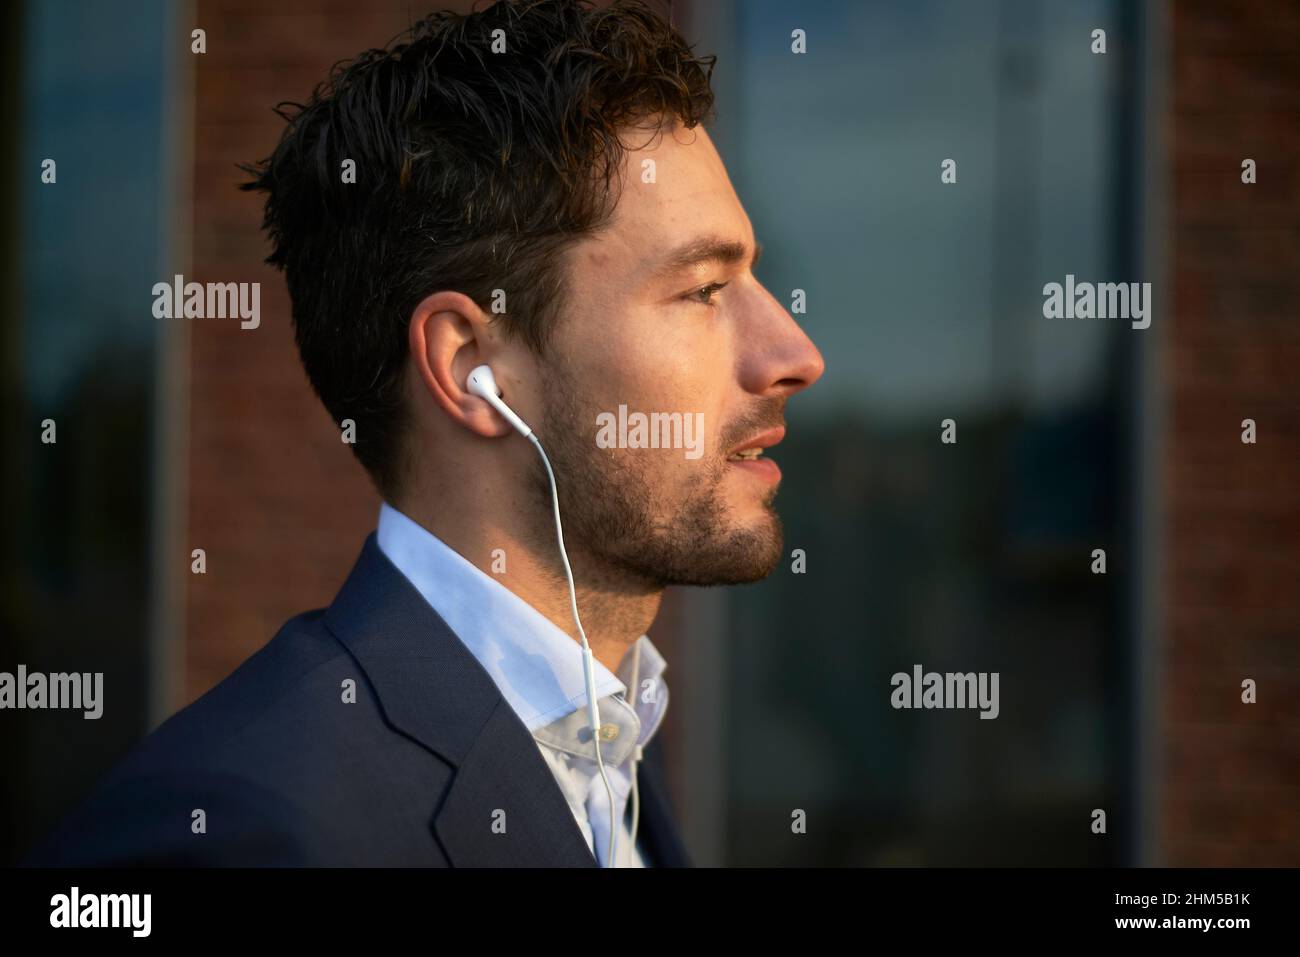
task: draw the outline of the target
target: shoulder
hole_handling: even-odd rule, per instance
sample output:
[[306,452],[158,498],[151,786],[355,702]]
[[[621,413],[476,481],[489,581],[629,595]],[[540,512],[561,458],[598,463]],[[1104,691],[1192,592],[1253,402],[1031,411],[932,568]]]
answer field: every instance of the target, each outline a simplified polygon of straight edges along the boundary
[[296,865],[326,862],[347,855],[333,845],[339,809],[352,803],[379,761],[400,767],[394,748],[409,759],[412,745],[389,730],[361,668],[322,623],[320,610],[291,618],[269,642],[220,683],[159,726],[101,778],[92,792],[24,862],[37,865],[106,864]]
[[264,647],[244,661],[234,672],[166,721],[144,739],[113,772],[119,776],[154,776],[191,769],[274,783],[286,770],[320,754],[316,745],[342,735],[374,733],[382,722],[364,675],[350,655],[322,624],[320,610],[291,618]]

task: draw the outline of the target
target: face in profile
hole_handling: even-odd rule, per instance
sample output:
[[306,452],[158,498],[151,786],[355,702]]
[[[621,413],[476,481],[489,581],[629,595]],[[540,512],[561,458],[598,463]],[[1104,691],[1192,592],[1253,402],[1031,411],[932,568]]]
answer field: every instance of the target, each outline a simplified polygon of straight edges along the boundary
[[[787,312],[753,275],[756,236],[705,128],[676,126],[660,131],[628,131],[622,190],[611,224],[569,250],[567,305],[538,369],[544,425],[537,430],[556,470],[565,528],[575,567],[587,581],[609,576],[643,581],[647,587],[754,582],[772,572],[782,553],[782,525],[774,506],[781,475],[778,466],[786,400],[821,376],[824,364],[820,353]],[[695,447],[611,448],[602,430],[622,407],[626,415],[678,414],[685,427],[672,432]],[[532,484],[549,512],[549,486],[539,461]]]

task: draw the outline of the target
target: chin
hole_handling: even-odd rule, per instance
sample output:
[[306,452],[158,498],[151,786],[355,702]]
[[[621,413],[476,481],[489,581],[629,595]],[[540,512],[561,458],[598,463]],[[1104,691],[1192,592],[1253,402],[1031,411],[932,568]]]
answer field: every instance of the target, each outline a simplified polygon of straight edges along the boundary
[[781,534],[778,532],[773,539],[761,544],[752,552],[737,578],[737,583],[755,582],[769,577],[780,564],[783,552]]
[[769,509],[763,509],[762,514],[753,521],[735,526],[714,551],[714,559],[703,563],[701,584],[728,585],[753,583],[766,578],[780,565],[783,552],[783,530],[779,517]]

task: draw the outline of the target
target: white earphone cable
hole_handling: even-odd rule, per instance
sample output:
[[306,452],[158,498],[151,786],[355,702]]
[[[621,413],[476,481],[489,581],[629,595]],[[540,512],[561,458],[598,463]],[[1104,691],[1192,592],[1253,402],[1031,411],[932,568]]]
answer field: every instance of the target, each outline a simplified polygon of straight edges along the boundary
[[[632,813],[631,832],[630,830],[632,849],[635,850],[639,819],[638,765],[642,757],[642,748],[639,743],[634,746],[631,764]],[[640,638],[633,644],[633,661],[631,673],[630,690],[633,697],[629,703],[635,709],[640,692],[639,683]]]
[[[559,548],[570,592],[572,614],[581,640],[584,659],[584,675],[586,683],[588,702],[588,714],[591,725],[598,768],[609,800],[610,818],[610,834],[609,867],[617,867],[617,829],[615,819],[615,804],[613,792],[602,760],[599,737],[600,719],[595,693],[592,653],[579,617],[574,579],[565,547],[555,477],[547,455],[535,434],[530,431],[527,435],[541,457],[549,479]],[[633,792],[635,796],[635,765],[633,765]]]

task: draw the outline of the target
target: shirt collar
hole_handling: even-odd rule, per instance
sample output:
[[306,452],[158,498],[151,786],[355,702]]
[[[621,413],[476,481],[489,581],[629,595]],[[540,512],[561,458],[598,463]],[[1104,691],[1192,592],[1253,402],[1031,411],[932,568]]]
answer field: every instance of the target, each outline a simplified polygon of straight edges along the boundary
[[[531,734],[553,747],[595,758],[585,714],[586,694],[581,648],[578,642],[517,595],[397,509],[383,503],[378,521],[377,542],[380,548],[440,616],[485,669]],[[644,746],[662,721],[668,694],[662,677],[666,662],[644,634],[630,647],[614,673],[593,657],[597,701],[601,719],[601,759],[620,765],[638,744]],[[635,704],[625,701],[638,648],[639,656]]]
[[[639,748],[644,748],[662,723],[668,701],[668,688],[662,676],[667,664],[647,636],[643,635],[627,650],[616,671],[622,685],[633,690],[632,700],[627,700],[626,692],[606,695],[597,699],[601,722],[599,731],[601,760],[607,765],[620,766]],[[595,750],[588,720],[584,709],[574,711],[536,730],[533,735],[539,742],[568,753],[595,760]],[[634,665],[636,670],[635,686],[632,675]]]

